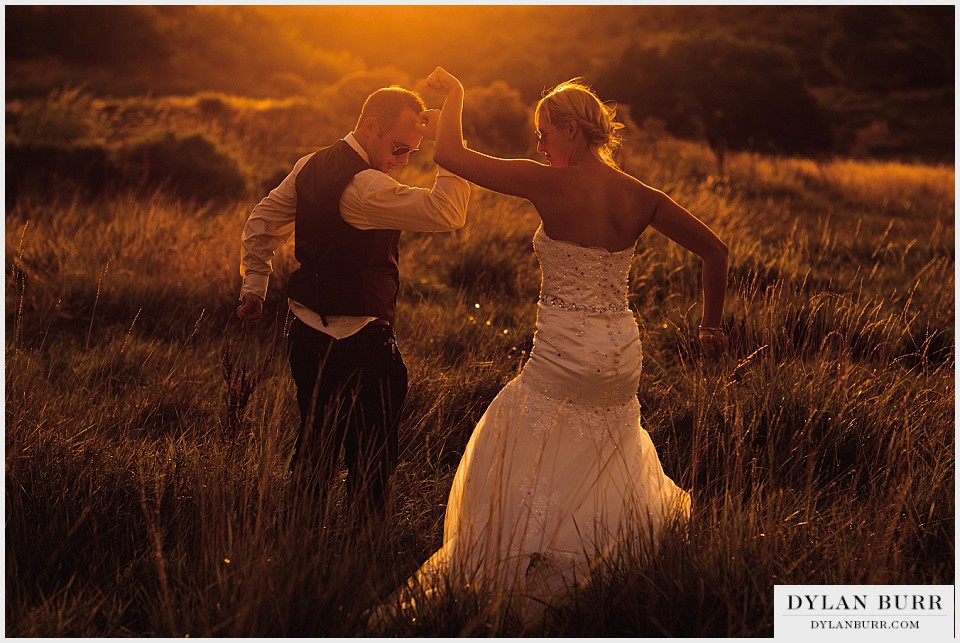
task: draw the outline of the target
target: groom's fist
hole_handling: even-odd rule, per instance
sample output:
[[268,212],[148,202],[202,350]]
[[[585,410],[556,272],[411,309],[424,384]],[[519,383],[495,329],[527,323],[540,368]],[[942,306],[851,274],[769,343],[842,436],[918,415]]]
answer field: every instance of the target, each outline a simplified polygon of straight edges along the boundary
[[245,293],[240,305],[237,310],[237,315],[240,320],[245,321],[255,321],[261,317],[263,308],[263,300],[258,296],[252,293]]

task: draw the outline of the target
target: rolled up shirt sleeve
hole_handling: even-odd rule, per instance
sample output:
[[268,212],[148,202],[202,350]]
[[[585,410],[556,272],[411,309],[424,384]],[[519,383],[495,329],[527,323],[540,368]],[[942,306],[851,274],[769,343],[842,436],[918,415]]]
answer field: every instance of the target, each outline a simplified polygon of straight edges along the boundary
[[416,232],[436,232],[457,230],[465,224],[470,191],[470,183],[443,168],[439,168],[432,188],[411,187],[400,183],[387,174],[374,169],[366,170],[356,175],[341,197],[340,205],[343,220],[359,229],[389,229]]
[[[386,229],[416,232],[439,232],[456,230],[465,224],[471,185],[467,181],[439,167],[432,188],[411,187],[400,183],[386,173],[371,168],[355,175],[341,196],[340,207],[342,220],[359,229]],[[297,202],[296,177],[312,154],[300,159],[286,178],[254,207],[242,231],[240,271],[243,279],[239,298],[250,292],[265,300],[276,251],[294,235]]]
[[286,178],[255,206],[244,227],[241,238],[241,255],[240,270],[243,281],[240,294],[241,300],[246,293],[253,293],[265,300],[270,275],[273,270],[272,262],[278,249],[292,237],[295,227],[295,217],[297,200],[295,183],[297,175],[311,154],[300,159]]

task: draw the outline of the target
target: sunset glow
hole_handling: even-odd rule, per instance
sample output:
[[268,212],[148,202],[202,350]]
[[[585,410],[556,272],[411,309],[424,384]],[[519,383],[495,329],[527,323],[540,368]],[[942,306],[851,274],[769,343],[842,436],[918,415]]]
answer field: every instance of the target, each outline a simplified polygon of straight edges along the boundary
[[[767,638],[777,636],[775,587],[952,587],[955,581],[955,192],[955,7],[947,5],[52,5],[6,6],[5,627],[10,638],[518,637]],[[573,78],[587,86],[553,95],[552,130],[535,133],[534,110],[547,91]]]

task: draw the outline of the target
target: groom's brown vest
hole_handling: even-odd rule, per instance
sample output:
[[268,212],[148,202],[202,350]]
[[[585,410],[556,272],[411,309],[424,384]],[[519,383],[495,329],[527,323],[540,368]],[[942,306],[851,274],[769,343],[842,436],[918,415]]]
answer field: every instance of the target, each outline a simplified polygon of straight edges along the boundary
[[360,230],[348,224],[342,219],[339,207],[341,195],[355,174],[371,167],[343,140],[317,151],[304,165],[296,178],[295,258],[302,264],[290,277],[287,288],[287,296],[321,315],[325,322],[326,315],[372,316],[393,322],[399,284],[398,255],[399,230]]

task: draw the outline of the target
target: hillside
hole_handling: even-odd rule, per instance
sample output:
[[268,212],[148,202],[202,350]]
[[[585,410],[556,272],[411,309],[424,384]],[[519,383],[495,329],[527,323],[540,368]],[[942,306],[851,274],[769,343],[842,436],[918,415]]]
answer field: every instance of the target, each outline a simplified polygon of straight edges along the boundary
[[[545,87],[574,76],[621,79],[602,87],[606,94],[622,102],[628,88],[623,74],[661,51],[667,53],[654,61],[665,77],[685,78],[714,60],[725,60],[723,52],[699,52],[699,58],[683,59],[684,48],[669,46],[678,39],[707,42],[721,35],[741,47],[766,51],[733,94],[777,96],[780,88],[768,87],[770,55],[783,60],[776,73],[796,74],[789,81],[813,97],[811,107],[824,122],[821,152],[953,162],[954,6],[799,7],[551,6],[344,7],[148,6],[21,6],[6,8],[7,98],[43,97],[59,86],[82,86],[99,95],[189,95],[208,90],[258,98],[309,97],[356,74],[382,73],[398,82],[413,82],[439,63],[457,72],[469,86],[503,82],[520,92],[522,100],[531,104]],[[676,117],[640,100],[626,101],[634,114],[648,114],[686,138],[708,137],[709,121],[699,114]],[[742,72],[732,62],[712,78],[732,77]],[[798,151],[774,137],[772,151]],[[648,96],[673,91],[656,84],[645,89]],[[681,99],[670,93],[663,102],[675,106]],[[756,121],[756,113],[744,112],[744,122]],[[773,114],[786,113],[772,105]]]

